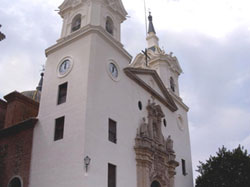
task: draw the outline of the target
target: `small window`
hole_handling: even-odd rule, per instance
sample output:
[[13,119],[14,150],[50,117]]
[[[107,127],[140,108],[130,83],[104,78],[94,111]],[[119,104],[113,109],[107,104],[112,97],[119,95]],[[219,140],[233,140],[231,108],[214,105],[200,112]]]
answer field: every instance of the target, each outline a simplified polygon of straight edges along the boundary
[[55,122],[55,126],[54,141],[56,141],[62,139],[63,139],[64,127],[64,125],[65,117],[59,117],[61,118],[57,118]]
[[164,128],[165,127],[167,127],[167,123],[166,119],[163,119]]
[[160,183],[157,181],[153,181],[151,185],[151,187],[161,187]]
[[16,177],[12,179],[9,184],[8,187],[22,187],[21,180],[17,177]]
[[107,17],[106,22],[106,31],[112,35],[113,35],[114,25],[112,19],[109,17]]
[[80,29],[81,25],[81,15],[79,14],[77,15],[76,15],[72,21],[72,25],[71,30],[73,32],[79,29]]
[[175,85],[174,80],[171,76],[170,79],[170,86],[172,91],[175,92]]
[[142,110],[142,102],[140,101],[139,100],[138,105],[139,110]]
[[66,102],[67,90],[67,83],[65,83],[60,85],[59,84],[58,99],[57,105],[58,103],[58,105]]
[[108,187],[116,187],[116,166],[112,164],[108,164]]
[[114,142],[112,143],[117,143],[117,132],[116,134],[117,130],[117,128],[116,125],[117,127],[116,121],[115,121],[111,119],[109,119],[109,141]]
[[182,172],[185,177],[187,175],[186,168],[186,163],[184,159],[181,160],[182,164]]

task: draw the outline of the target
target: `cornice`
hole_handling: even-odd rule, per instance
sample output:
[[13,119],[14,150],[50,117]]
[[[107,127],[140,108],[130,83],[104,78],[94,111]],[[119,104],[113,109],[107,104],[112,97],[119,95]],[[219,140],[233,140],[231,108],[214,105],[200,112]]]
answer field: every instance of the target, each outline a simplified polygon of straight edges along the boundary
[[181,98],[182,97],[177,96],[172,90],[168,88],[168,90],[174,100],[180,105],[188,112],[189,111],[189,107],[185,104]]
[[[166,55],[164,51],[155,52],[150,50],[148,50],[148,54],[150,57],[151,58],[148,63],[149,65],[149,67],[153,67],[155,64],[166,63],[171,71],[174,73],[176,73],[179,75],[183,72],[178,62],[177,58],[167,54]],[[149,68],[145,66],[145,64],[144,55],[141,53],[139,53],[136,57],[131,65],[131,66],[136,67],[138,67]]]
[[31,99],[16,91],[12,92],[9,94],[5,96],[4,95],[4,99],[8,102],[6,103],[9,103],[16,100],[23,102],[24,102],[34,105],[35,107],[39,107],[39,103]]
[[178,66],[178,61],[176,57],[172,57],[165,54],[166,55],[159,54],[161,55],[153,56],[153,58],[149,61],[149,65],[161,62],[166,62],[169,66],[170,70],[177,73],[179,75],[183,72],[179,65]]
[[24,130],[32,128],[34,128],[34,127],[38,120],[37,118],[31,118],[29,119],[28,119],[24,121],[18,123],[8,128],[7,128],[0,130],[0,138],[5,136],[9,136],[13,134],[13,133],[17,133]]
[[[174,112],[178,110],[178,109],[172,97],[169,93],[167,89],[164,85],[164,84],[155,70],[150,69],[136,68],[128,67],[124,69],[125,74],[134,81],[151,94],[158,100],[166,106],[170,111]],[[147,74],[152,76],[160,89],[161,90],[164,97],[163,97],[156,91],[148,85],[141,79],[136,75],[139,74]]]
[[58,40],[56,44],[46,49],[45,52],[46,57],[57,50],[65,46],[66,45],[68,45],[74,41],[78,39],[87,35],[95,33],[99,35],[107,41],[113,46],[119,50],[130,62],[132,58],[132,56],[124,49],[122,44],[107,33],[104,28],[100,26],[86,25],[86,26],[78,30],[79,31],[74,32],[67,36]]

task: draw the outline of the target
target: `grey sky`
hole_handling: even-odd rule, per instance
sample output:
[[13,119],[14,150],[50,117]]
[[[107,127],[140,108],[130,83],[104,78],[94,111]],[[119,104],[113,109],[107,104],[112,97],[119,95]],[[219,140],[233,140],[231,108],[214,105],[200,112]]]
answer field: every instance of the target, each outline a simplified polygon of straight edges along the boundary
[[[246,7],[249,7],[246,0],[222,0],[218,1],[212,0],[181,0],[177,1],[165,0],[148,0],[147,5],[151,9],[157,34],[160,39],[160,44],[168,54],[172,50],[177,57],[184,72],[180,78],[181,95],[185,103],[190,107],[189,116],[189,122],[192,146],[193,166],[195,170],[199,160],[203,161],[213,154],[223,145],[231,149],[240,144],[250,151],[250,78],[250,14]],[[0,15],[1,31],[6,34],[6,39],[0,42],[0,98],[14,90],[20,91],[34,89],[39,81],[39,73],[46,59],[43,51],[55,42],[60,37],[61,19],[55,10],[63,0],[41,0],[1,0]],[[122,42],[127,50],[134,56],[145,47],[145,30],[143,10],[143,1],[123,0],[130,17],[122,26]]]

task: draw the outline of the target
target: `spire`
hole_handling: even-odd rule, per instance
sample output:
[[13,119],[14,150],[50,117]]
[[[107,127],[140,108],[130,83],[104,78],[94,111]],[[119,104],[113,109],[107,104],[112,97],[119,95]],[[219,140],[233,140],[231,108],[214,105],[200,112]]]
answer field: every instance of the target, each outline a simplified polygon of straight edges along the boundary
[[152,32],[155,34],[156,34],[153,24],[153,18],[151,14],[151,12],[149,12],[149,16],[148,17],[149,23],[148,34]]
[[41,92],[42,91],[43,79],[44,73],[43,72],[40,74],[41,76],[38,86],[37,85],[36,90],[40,91]]
[[156,34],[153,24],[153,18],[151,14],[151,12],[149,12],[149,14],[148,18],[149,22],[148,35],[146,39],[148,44],[148,49],[152,49],[154,52],[156,48],[159,47],[158,40],[159,42],[158,36],[157,38]]

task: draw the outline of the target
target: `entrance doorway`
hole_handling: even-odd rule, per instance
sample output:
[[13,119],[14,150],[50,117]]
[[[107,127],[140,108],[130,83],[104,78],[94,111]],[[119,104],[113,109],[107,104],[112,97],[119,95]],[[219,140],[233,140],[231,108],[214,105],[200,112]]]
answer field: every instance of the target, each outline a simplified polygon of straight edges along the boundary
[[161,187],[160,183],[157,181],[153,181],[151,185],[151,187]]

